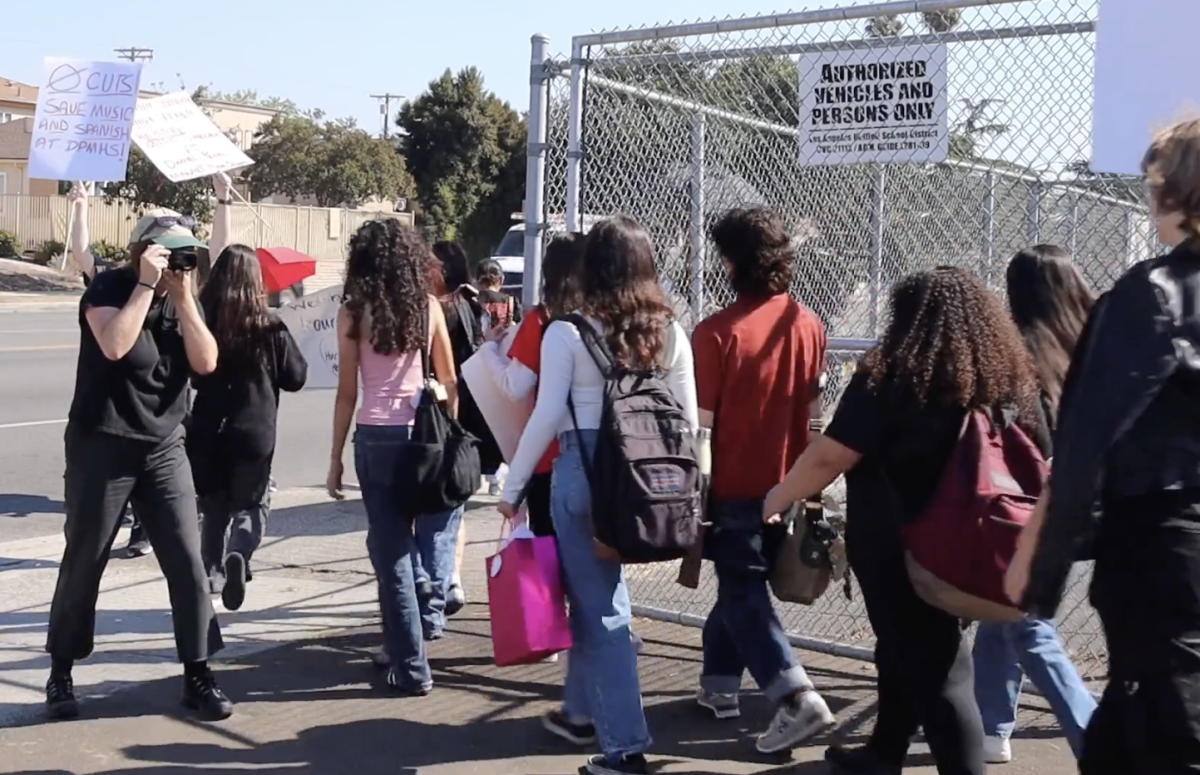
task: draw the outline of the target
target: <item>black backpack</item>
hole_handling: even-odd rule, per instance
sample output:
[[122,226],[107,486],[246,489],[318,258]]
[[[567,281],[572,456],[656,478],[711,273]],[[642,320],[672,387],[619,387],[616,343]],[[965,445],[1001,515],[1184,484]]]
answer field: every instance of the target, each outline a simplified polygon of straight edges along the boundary
[[[605,341],[586,319],[579,315],[569,315],[558,319],[574,326],[605,380],[602,414],[594,454],[590,462],[584,454],[584,467],[591,491],[593,531],[597,541],[615,551],[624,563],[646,563],[676,560],[686,556],[698,540],[701,520],[701,476],[697,456],[697,440],[682,408],[660,375],[627,371],[617,366]],[[568,394],[568,406],[578,435],[574,406]]]

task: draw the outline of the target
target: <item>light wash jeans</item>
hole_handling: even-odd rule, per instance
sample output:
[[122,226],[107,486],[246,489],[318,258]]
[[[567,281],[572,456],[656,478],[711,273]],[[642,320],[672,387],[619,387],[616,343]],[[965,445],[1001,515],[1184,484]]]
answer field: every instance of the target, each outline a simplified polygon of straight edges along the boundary
[[[355,465],[368,522],[367,548],[377,579],[385,647],[399,689],[415,690],[431,686],[432,678],[425,651],[421,618],[412,559],[418,552],[418,541],[414,531],[415,523],[432,535],[444,532],[457,515],[461,519],[461,508],[437,514],[414,516],[403,508],[405,493],[397,483],[395,474],[402,448],[409,438],[410,427],[358,425],[354,437]],[[449,554],[453,558],[453,539]]]
[[416,581],[423,633],[426,640],[440,637],[444,630],[446,621],[445,613],[446,601],[453,578],[458,537],[462,524],[464,508],[460,506],[452,511],[430,517],[417,518],[415,532],[418,551],[412,554],[413,573]]
[[[560,454],[555,460],[552,477],[551,510],[568,598],[573,645],[569,653],[563,696],[563,711],[574,724],[590,720],[595,725],[599,748],[604,755],[612,757],[645,752],[651,743],[641,700],[635,649],[631,648],[631,606],[621,564],[598,559],[593,548],[591,496],[575,431],[560,435]],[[582,435],[589,459],[595,448],[597,431],[583,430]]]
[[1026,673],[1048,701],[1076,757],[1082,753],[1084,733],[1098,702],[1086,688],[1070,658],[1064,651],[1053,622],[1043,620],[1027,619],[1013,623],[981,622],[977,629],[973,654],[976,698],[981,712],[985,735],[1008,739],[1014,730],[1019,698]]

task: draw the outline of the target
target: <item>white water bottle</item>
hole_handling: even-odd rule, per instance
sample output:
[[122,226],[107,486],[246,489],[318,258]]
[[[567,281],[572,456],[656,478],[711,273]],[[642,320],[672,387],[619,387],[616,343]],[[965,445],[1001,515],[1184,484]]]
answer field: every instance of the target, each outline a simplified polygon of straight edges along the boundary
[[710,477],[712,468],[711,441],[711,429],[707,428],[699,428],[697,434],[697,460],[701,475],[705,477]]

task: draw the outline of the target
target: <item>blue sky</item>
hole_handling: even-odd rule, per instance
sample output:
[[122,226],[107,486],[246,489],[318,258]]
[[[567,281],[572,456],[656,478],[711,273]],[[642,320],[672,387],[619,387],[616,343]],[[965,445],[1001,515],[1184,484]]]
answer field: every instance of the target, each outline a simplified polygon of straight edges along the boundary
[[[144,84],[165,81],[173,90],[178,72],[189,88],[208,83],[222,91],[253,89],[260,95],[290,98],[303,107],[320,107],[333,116],[352,116],[373,132],[381,126],[378,103],[367,95],[386,92],[415,96],[445,70],[472,65],[481,68],[491,89],[521,109],[528,100],[529,38],[538,31],[550,35],[555,52],[567,52],[571,35],[606,29],[775,11],[770,5],[709,0],[604,0],[600,2],[549,2],[538,0],[349,3],[323,0],[215,0],[163,6],[151,11],[144,0],[109,0],[96,9],[94,0],[57,0],[53,3],[5,2],[0,27],[0,76],[35,84],[41,78],[42,58],[48,55],[111,60],[113,48],[138,46],[155,49],[155,60],[145,71]],[[830,5],[826,2],[796,4],[798,9]]]

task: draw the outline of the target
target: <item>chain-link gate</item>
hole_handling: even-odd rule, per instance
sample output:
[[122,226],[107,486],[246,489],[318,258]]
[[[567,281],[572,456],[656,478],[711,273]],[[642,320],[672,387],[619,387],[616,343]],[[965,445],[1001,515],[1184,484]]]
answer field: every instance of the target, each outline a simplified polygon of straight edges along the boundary
[[[1089,172],[1095,0],[911,0],[746,19],[591,34],[574,38],[569,60],[549,58],[545,38],[534,38],[527,221],[543,228],[527,230],[527,266],[539,266],[545,223],[564,214],[569,227],[592,215],[631,214],[649,229],[658,246],[660,278],[684,322],[693,323],[733,300],[705,230],[712,217],[734,206],[769,205],[793,227],[798,256],[791,292],[820,315],[831,338],[830,374],[843,386],[846,369],[881,331],[887,290],[900,276],[947,263],[973,269],[1001,292],[1006,263],[1019,248],[1043,241],[1067,246],[1094,289],[1105,290],[1127,267],[1159,250],[1137,180]],[[800,59],[820,51],[845,56],[906,46],[928,50],[945,46],[947,158],[939,163],[876,163],[824,166],[804,155]],[[814,607],[782,606],[783,619],[799,644],[869,657],[872,635],[862,605],[832,590]],[[695,592],[674,584],[674,566],[629,568],[631,591],[642,612],[700,624],[715,598],[711,578]],[[1098,622],[1086,601],[1088,570],[1080,567],[1064,606],[1059,630],[1085,676],[1102,674],[1105,648]],[[537,288],[537,275],[527,271],[527,292]]]

